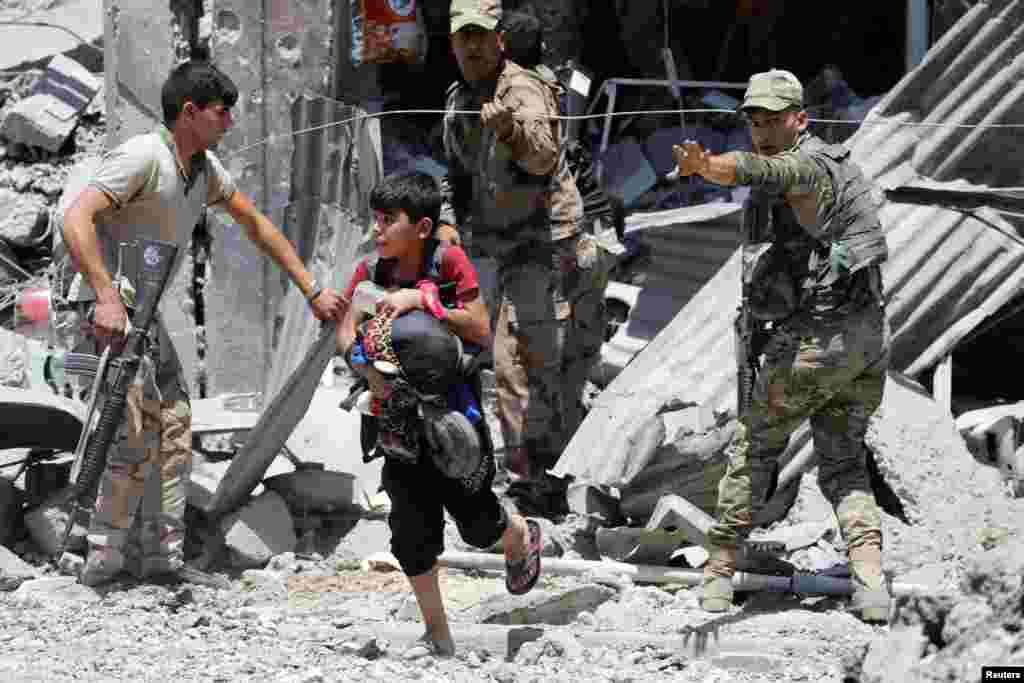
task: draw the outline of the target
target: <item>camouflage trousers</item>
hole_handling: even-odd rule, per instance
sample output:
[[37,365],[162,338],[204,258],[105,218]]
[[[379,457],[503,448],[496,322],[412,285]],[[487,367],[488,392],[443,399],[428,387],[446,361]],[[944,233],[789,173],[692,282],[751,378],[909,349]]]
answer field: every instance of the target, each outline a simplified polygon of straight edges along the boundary
[[580,235],[550,244],[534,244],[517,249],[508,257],[499,258],[498,277],[501,297],[495,334],[494,358],[499,417],[507,453],[521,448],[529,459],[532,471],[552,468],[584,417],[582,395],[586,381],[599,357],[605,329],[605,293],[610,257],[590,235]]
[[775,488],[779,458],[796,428],[809,417],[815,447],[820,455],[818,485],[835,510],[848,549],[871,544],[881,547],[881,514],[873,493],[866,463],[869,454],[864,440],[870,418],[881,402],[888,363],[888,327],[883,307],[870,303],[838,324],[806,324],[794,329],[783,328],[774,332],[764,351],[765,361],[756,381],[751,409],[741,417],[734,452],[719,488],[715,525],[707,533],[711,546],[734,547],[750,531],[755,517]]
[[[184,561],[185,510],[192,460],[191,408],[185,390],[177,358],[161,363],[146,356],[128,391],[124,417],[108,453],[108,460],[99,485],[87,537],[91,547],[113,548],[124,557],[124,568],[140,575],[152,575],[176,570]],[[95,353],[97,349],[89,326],[78,322],[84,319],[84,308],[68,314],[73,320],[63,328],[75,332],[68,341],[75,351]]]

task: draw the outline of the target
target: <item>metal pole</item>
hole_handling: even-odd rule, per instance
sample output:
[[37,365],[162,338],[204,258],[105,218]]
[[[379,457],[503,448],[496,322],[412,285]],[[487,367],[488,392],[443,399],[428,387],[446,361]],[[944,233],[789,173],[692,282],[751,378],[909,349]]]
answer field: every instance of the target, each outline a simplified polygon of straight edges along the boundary
[[906,71],[909,72],[922,62],[929,48],[929,0],[907,0],[906,11]]

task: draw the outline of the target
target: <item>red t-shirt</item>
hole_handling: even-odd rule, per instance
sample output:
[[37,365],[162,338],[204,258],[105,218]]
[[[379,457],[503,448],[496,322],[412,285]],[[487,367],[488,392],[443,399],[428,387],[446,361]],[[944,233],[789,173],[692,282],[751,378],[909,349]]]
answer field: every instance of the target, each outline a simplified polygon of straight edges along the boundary
[[[477,272],[465,253],[459,246],[448,246],[443,255],[440,269],[442,282],[438,284],[455,282],[456,290],[456,300],[462,304],[473,298],[479,289],[479,281]],[[368,259],[364,259],[357,267],[344,296],[347,301],[351,301],[356,287],[360,282],[370,279],[368,265]],[[402,288],[415,288],[417,281],[408,282],[393,282],[388,284]],[[427,274],[421,273],[421,279],[425,279]]]

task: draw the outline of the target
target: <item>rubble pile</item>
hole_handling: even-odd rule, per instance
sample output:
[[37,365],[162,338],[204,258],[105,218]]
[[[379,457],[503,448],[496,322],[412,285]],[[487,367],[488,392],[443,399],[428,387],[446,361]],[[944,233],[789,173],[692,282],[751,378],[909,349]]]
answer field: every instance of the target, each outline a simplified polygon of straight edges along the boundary
[[913,683],[979,680],[982,666],[1021,666],[1024,662],[1021,652],[1024,638],[1024,592],[1020,583],[1024,565],[1024,542],[1017,539],[999,548],[976,556],[967,564],[960,586],[962,597],[955,600],[949,597],[922,596],[898,600],[890,633],[879,635],[860,651],[848,657],[844,664],[846,680],[868,683]]
[[0,324],[10,319],[14,283],[24,280],[24,270],[33,275],[41,275],[50,263],[52,243],[49,213],[56,203],[72,168],[83,160],[98,155],[103,149],[106,131],[103,113],[102,77],[90,73],[71,59],[58,55],[52,59],[46,70],[27,70],[0,83],[0,233]]

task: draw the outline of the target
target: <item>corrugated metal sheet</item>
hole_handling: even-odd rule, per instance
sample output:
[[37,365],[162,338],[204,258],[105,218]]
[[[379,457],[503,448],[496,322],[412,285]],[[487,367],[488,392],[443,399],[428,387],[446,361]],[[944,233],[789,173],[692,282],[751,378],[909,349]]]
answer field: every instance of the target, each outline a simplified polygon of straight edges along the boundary
[[651,250],[651,262],[647,272],[647,279],[632,305],[629,320],[602,349],[602,374],[609,378],[621,371],[634,355],[655,338],[730,258],[739,244],[742,208],[740,204],[728,202],[646,213],[634,213],[627,218],[627,234],[638,235]]
[[[1019,56],[1024,38],[1024,1],[978,3],[879,104],[848,144],[867,174],[883,188],[907,184],[1021,186],[1024,146],[1019,144],[1021,129],[920,126],[901,125],[908,123],[991,124],[1024,122],[1024,57]],[[969,331],[1020,293],[1024,282],[1024,256],[1019,219],[984,208],[971,214],[949,209],[886,203],[879,209],[891,254],[884,268],[893,336],[893,367],[914,374],[939,362]],[[629,431],[670,399],[693,401],[727,411],[735,405],[735,351],[732,327],[739,283],[739,256],[737,251],[666,327],[602,393],[554,471],[610,485],[621,485],[622,461],[632,435]]]

